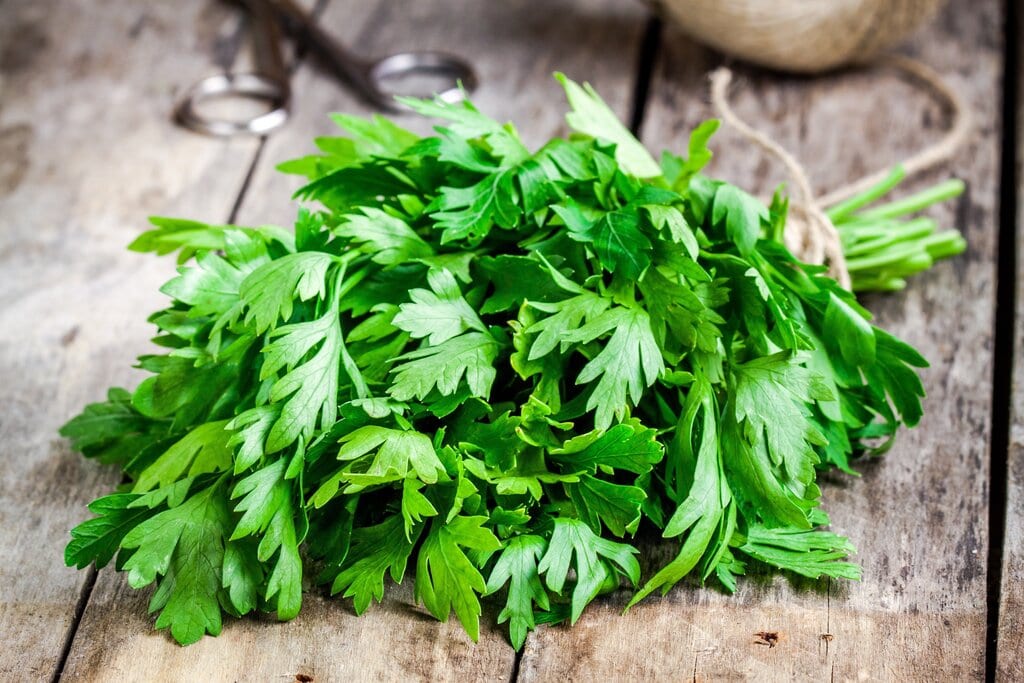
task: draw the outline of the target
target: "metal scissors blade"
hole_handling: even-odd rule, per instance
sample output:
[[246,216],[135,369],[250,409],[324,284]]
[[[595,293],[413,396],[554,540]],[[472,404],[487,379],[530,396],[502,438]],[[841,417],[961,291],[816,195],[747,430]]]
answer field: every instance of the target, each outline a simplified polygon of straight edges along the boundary
[[[251,73],[217,75],[201,80],[186,93],[176,108],[176,119],[185,126],[203,133],[224,136],[244,132],[263,136],[283,124],[289,116],[290,92],[287,69],[281,56],[279,28],[283,28],[294,39],[309,46],[331,72],[359,93],[368,104],[389,111],[400,111],[405,109],[394,97],[404,94],[421,97],[428,93],[402,92],[401,86],[387,87],[407,79],[430,77],[442,85],[433,95],[446,102],[458,102],[477,86],[476,74],[469,64],[456,56],[434,51],[414,51],[397,53],[374,60],[367,60],[357,56],[319,27],[307,13],[290,0],[242,0],[242,6],[251,13],[256,69]],[[203,114],[200,104],[216,97],[241,97],[266,101],[270,111],[248,118],[228,119]]]

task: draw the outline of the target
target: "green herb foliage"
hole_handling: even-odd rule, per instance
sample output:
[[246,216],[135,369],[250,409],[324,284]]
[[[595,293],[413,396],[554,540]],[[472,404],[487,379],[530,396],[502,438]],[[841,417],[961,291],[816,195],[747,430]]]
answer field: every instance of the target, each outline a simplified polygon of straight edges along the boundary
[[[386,582],[414,574],[415,598],[442,622],[453,614],[476,640],[483,596],[494,596],[515,648],[539,622],[576,621],[595,596],[625,584],[635,588],[633,602],[691,576],[731,591],[749,566],[762,565],[810,577],[858,578],[849,541],[827,531],[815,473],[830,466],[849,471],[854,453],[885,450],[900,424],[919,420],[923,390],[915,369],[927,364],[913,348],[872,325],[867,311],[820,268],[799,263],[780,243],[786,204],[765,205],[735,186],[703,176],[714,120],[696,128],[685,158],[666,153],[657,164],[590,88],[564,80],[577,133],[530,152],[511,126],[498,124],[466,102],[405,101],[415,111],[445,122],[423,140],[383,119],[336,118],[348,137],[318,139],[322,153],[283,165],[310,180],[298,195],[321,208],[301,210],[293,232],[159,219],[130,248],[179,256],[179,274],[162,288],[172,303],[152,316],[161,353],[139,359],[150,376],[132,393],[117,388],[62,429],[84,455],[122,467],[129,483],[89,506],[97,516],[74,529],[65,560],[78,567],[115,561],[135,588],[156,584],[150,608],[181,644],[220,632],[223,612],[237,617],[259,609],[290,619],[300,610],[304,573],[364,611],[384,596]],[[634,536],[642,529],[671,538],[677,557],[643,577]]]

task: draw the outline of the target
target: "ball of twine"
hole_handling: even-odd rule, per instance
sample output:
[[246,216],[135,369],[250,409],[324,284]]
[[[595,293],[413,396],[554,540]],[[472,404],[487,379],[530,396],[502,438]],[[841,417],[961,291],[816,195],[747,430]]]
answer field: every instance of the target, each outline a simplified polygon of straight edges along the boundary
[[762,65],[797,72],[819,72],[842,65],[866,60],[898,41],[918,25],[933,15],[944,0],[660,0],[661,8],[690,36],[722,51]]
[[[838,232],[825,213],[825,208],[862,192],[883,180],[889,173],[889,169],[883,169],[815,198],[806,172],[801,164],[777,142],[765,134],[756,130],[736,115],[728,100],[728,89],[732,79],[732,71],[722,66],[710,74],[712,105],[724,123],[733,127],[747,140],[759,146],[785,166],[792,179],[795,190],[783,235],[787,248],[804,263],[828,264],[830,274],[845,288],[849,288],[851,282]],[[969,110],[961,95],[946,84],[936,72],[918,61],[899,55],[889,55],[878,63],[895,69],[929,90],[946,102],[951,114],[951,127],[941,139],[900,163],[908,177],[949,160],[968,137],[971,126]]]

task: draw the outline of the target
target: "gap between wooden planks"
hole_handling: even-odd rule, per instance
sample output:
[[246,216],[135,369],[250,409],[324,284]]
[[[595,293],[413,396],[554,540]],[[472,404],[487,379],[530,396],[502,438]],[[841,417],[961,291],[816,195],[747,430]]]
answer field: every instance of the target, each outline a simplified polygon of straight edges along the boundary
[[[1001,266],[1012,271],[1013,281],[1006,279],[1001,283],[1011,291],[1000,302],[1013,304],[1008,309],[1016,311],[1011,332],[1013,367],[1008,389],[1010,393],[1006,470],[993,472],[993,477],[1005,476],[1007,502],[1004,521],[1003,558],[999,589],[1000,608],[997,628],[996,671],[997,680],[1010,682],[1024,680],[1024,198],[1024,102],[1020,99],[1024,88],[1024,56],[1018,43],[1011,48],[1008,44],[1007,63],[1015,72],[1010,72],[1007,85],[1016,79],[1016,89],[1003,107],[1009,120],[1004,123],[1007,130],[1015,129],[1016,135],[1003,150],[1011,159],[1003,162],[1016,163],[1004,176],[1004,182],[1016,183],[1004,189],[1003,230],[1007,230],[1009,222],[1013,221],[1012,240],[1008,232],[999,246],[1017,258],[1001,258]],[[1007,36],[1021,36],[1024,29],[1024,20],[1019,4],[1015,7],[1009,6]],[[1007,300],[1015,295],[1015,302]]]

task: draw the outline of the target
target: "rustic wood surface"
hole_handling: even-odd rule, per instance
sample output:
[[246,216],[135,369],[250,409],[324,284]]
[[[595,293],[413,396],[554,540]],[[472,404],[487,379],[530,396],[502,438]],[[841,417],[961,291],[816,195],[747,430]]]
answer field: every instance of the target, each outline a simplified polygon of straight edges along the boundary
[[210,141],[171,127],[165,121],[177,90],[210,70],[213,47],[230,50],[230,35],[238,23],[231,12],[214,3],[182,5],[110,0],[100,11],[90,3],[22,1],[0,4],[0,320],[0,534],[0,680],[41,680],[53,675],[90,573],[63,567],[62,554],[69,528],[83,518],[85,503],[117,484],[117,474],[74,455],[55,430],[85,402],[98,400],[108,384],[134,385],[140,378],[129,361],[147,348],[151,330],[139,314],[162,304],[157,287],[173,273],[173,263],[129,254],[123,249],[144,224],[146,215],[171,212],[226,218],[256,149],[255,140]]
[[[287,624],[255,619],[226,622],[223,634],[182,649],[151,627],[146,594],[129,590],[121,576],[105,569],[99,576],[62,567],[61,556],[69,528],[86,516],[84,504],[116,483],[116,474],[71,452],[55,431],[61,423],[112,384],[132,386],[139,379],[128,360],[146,350],[151,329],[141,315],[161,305],[157,287],[172,274],[173,263],[123,250],[151,213],[288,225],[296,208],[286,200],[296,182],[272,170],[276,163],[309,150],[311,137],[331,132],[327,111],[370,112],[306,57],[294,75],[295,118],[268,140],[207,138],[176,129],[167,116],[175,97],[197,78],[233,63],[242,27],[231,7],[213,0],[161,3],[0,0],[0,386],[0,639],[0,680],[294,680],[298,673],[316,680],[561,680],[981,680],[985,673],[987,522],[991,418],[1003,8],[996,0],[956,0],[905,48],[943,73],[969,96],[977,124],[968,152],[917,184],[956,173],[970,188],[957,204],[932,213],[966,232],[970,252],[912,281],[906,293],[869,300],[881,323],[923,350],[928,359],[926,416],[919,429],[904,432],[885,460],[860,464],[861,479],[829,476],[824,495],[836,529],[856,541],[866,576],[860,584],[791,584],[787,579],[745,581],[736,597],[683,585],[620,616],[625,594],[595,603],[574,628],[540,628],[517,657],[486,606],[479,645],[472,645],[456,623],[439,624],[413,604],[410,586],[392,587],[384,603],[357,619],[345,602],[308,591],[300,617]],[[648,10],[627,0],[559,0],[540,9],[530,0],[501,2],[328,0],[317,3],[325,27],[367,56],[407,48],[443,48],[466,56],[478,69],[482,85],[474,100],[486,111],[514,122],[531,145],[563,130],[561,94],[549,76],[556,69],[592,82],[624,119],[632,110]],[[895,161],[942,134],[947,112],[890,71],[857,71],[815,82],[740,68],[734,91],[735,107],[803,160],[820,191]],[[653,68],[642,133],[649,146],[683,148],[690,128],[708,115],[705,74],[722,59],[665,28]],[[1021,680],[1024,582],[1024,394],[1015,391],[999,669],[1005,680]],[[775,164],[728,130],[717,137],[712,173],[765,193],[785,177]],[[778,634],[773,648],[757,634]]]

